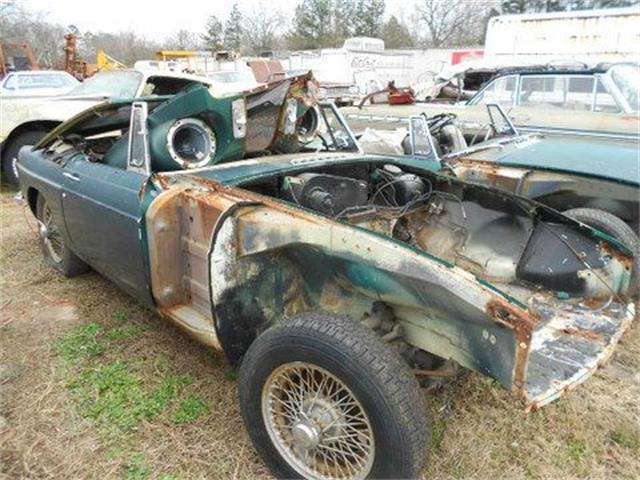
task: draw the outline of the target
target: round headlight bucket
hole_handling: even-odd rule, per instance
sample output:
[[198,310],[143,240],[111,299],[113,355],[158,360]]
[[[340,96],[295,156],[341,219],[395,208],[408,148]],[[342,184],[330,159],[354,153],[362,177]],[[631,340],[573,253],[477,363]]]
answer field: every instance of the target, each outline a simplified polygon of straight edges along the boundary
[[302,143],[308,143],[314,139],[320,127],[320,114],[317,106],[313,106],[307,110],[303,116],[298,120],[297,131],[298,141]]
[[201,120],[193,118],[187,118],[176,121],[169,129],[167,133],[167,148],[173,160],[183,168],[195,168],[207,165],[214,154],[216,150],[216,140],[215,135],[211,128]]

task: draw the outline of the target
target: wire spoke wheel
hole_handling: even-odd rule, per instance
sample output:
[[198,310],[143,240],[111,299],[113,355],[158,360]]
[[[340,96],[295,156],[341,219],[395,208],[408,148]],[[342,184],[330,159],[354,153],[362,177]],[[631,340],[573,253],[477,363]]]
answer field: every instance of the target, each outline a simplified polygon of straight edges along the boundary
[[306,477],[325,479],[364,478],[370,471],[374,460],[375,448],[372,428],[366,412],[351,390],[337,377],[321,367],[305,362],[292,362],[281,365],[271,373],[264,385],[262,392],[262,412],[268,434],[279,452],[296,471]]
[[56,263],[62,262],[64,250],[64,242],[61,234],[58,228],[54,223],[53,214],[48,204],[45,203],[42,213],[40,232],[44,245],[48,252],[52,260]]

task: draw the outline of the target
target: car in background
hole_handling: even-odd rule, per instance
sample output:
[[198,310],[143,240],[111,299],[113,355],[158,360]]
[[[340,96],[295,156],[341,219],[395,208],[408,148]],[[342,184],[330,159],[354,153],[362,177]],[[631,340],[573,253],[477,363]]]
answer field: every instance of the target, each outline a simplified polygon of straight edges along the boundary
[[515,125],[522,132],[600,136],[616,138],[633,138],[638,136],[640,131],[639,104],[640,82],[640,65],[633,63],[603,64],[589,68],[563,67],[551,65],[504,70],[481,89],[467,102],[450,105],[431,103],[419,103],[411,105],[368,105],[361,108],[351,107],[342,110],[355,130],[366,128],[368,117],[408,117],[424,112],[429,116],[448,112],[455,113],[464,129],[477,128],[485,117],[485,104],[498,104],[507,112]]
[[14,98],[3,99],[0,111],[0,153],[2,168],[6,181],[11,184],[18,184],[18,171],[16,165],[18,152],[22,146],[35,144],[50,130],[79,112],[110,99],[129,99],[133,98],[172,95],[191,85],[210,85],[211,81],[204,77],[168,71],[130,69],[99,72],[64,95],[38,98]]
[[237,93],[256,88],[263,84],[256,81],[255,76],[249,68],[245,70],[223,71],[215,72],[207,74],[207,78],[210,80],[212,90],[218,96]]
[[65,71],[41,70],[43,71],[24,71],[12,72],[6,75],[0,82],[0,97],[29,97],[59,95],[65,94],[81,83],[77,79]]

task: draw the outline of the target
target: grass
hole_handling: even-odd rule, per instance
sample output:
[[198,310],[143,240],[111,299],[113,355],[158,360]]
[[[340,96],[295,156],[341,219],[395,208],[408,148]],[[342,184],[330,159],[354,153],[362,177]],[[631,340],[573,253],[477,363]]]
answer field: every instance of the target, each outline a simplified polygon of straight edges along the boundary
[[120,476],[122,480],[145,480],[151,475],[151,469],[145,462],[144,455],[140,453],[135,453],[130,456],[130,461],[122,465],[120,472]]
[[171,417],[172,421],[179,423],[192,422],[197,419],[201,415],[210,412],[210,408],[202,398],[195,394],[191,393],[187,397],[183,399],[175,413]]
[[62,359],[68,364],[76,364],[82,357],[94,357],[102,354],[105,348],[104,343],[100,341],[99,336],[102,332],[102,328],[97,324],[92,322],[85,325],[81,325],[74,328],[57,342],[56,349]]
[[[107,349],[114,350],[118,341],[135,337],[143,330],[139,325],[126,325],[105,329],[93,322],[75,327],[57,341],[56,350],[60,358],[60,364],[75,407],[80,416],[93,420],[106,437],[113,438],[119,431],[134,430],[142,421],[154,419],[164,412],[171,403],[180,397],[186,387],[193,383],[193,379],[188,375],[178,376],[166,375],[160,378],[157,385],[153,386],[138,372],[135,365],[120,359],[110,362],[100,358]],[[188,393],[180,402],[171,417],[175,423],[192,422],[209,409],[206,403],[194,393]],[[127,321],[122,317],[117,321]]]
[[640,454],[640,434],[621,428],[617,429],[609,432],[609,437],[611,441],[618,445],[628,449],[633,452]]
[[570,459],[576,463],[580,463],[582,460],[586,451],[586,443],[584,439],[571,437],[567,442],[567,454]]
[[125,325],[127,326],[113,328],[106,332],[106,337],[110,340],[117,340],[129,338],[134,337],[140,334],[143,330],[140,326],[134,325]]

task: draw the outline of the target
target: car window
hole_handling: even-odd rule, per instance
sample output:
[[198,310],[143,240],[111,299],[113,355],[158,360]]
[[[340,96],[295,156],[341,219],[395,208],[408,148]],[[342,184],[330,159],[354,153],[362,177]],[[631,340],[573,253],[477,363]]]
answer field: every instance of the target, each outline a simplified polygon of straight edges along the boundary
[[495,80],[482,91],[480,95],[472,104],[478,104],[497,103],[504,106],[511,106],[513,103],[516,86],[516,76],[506,76]]
[[114,98],[132,98],[136,96],[138,89],[143,77],[142,73],[135,71],[107,71],[98,73],[75,88],[70,93],[70,95],[96,95]]
[[71,86],[73,83],[72,79],[65,75],[53,73],[38,73],[40,74],[28,75],[20,75],[18,78],[19,89],[52,88],[63,88],[67,86]]
[[597,83],[595,103],[595,111],[600,112],[606,112],[617,113],[621,111],[617,104],[613,96],[606,89],[602,83],[603,82],[598,78]]
[[523,76],[521,79],[518,104],[523,106],[544,107],[563,107],[566,88],[566,79],[560,76],[550,75],[542,76]]
[[4,83],[3,88],[9,89],[13,90],[17,88],[17,84],[18,84],[16,75],[11,75]]
[[566,96],[563,108],[569,110],[588,111],[592,110],[594,86],[595,78],[592,76],[572,76],[567,78],[567,89]]
[[553,108],[575,111],[592,111],[595,78],[590,75],[529,75],[522,77],[519,94],[519,105],[532,107]]

